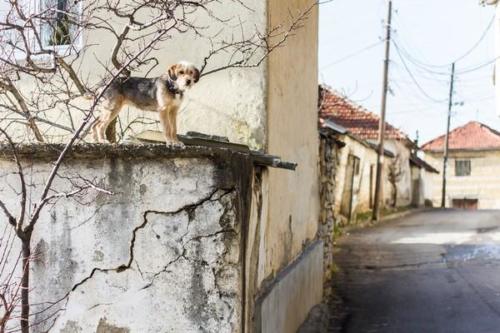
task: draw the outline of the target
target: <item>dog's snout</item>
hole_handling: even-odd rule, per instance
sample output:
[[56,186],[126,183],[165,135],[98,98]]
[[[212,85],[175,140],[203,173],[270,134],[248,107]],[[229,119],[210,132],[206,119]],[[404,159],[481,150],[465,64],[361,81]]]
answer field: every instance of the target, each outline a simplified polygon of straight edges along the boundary
[[188,79],[186,82],[187,85],[191,85],[191,83],[192,81]]

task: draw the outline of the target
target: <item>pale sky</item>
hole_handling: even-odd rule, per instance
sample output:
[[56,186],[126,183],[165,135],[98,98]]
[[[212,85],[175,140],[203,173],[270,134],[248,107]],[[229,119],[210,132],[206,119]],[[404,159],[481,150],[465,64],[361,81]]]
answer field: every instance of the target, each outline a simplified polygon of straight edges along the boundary
[[[398,46],[404,60],[402,61],[395,46],[391,46],[390,82],[391,92],[388,98],[387,118],[388,122],[404,131],[413,139],[419,130],[420,144],[444,133],[446,126],[451,62],[468,54],[457,62],[457,78],[454,97],[456,102],[463,102],[463,105],[455,105],[451,125],[452,129],[471,120],[478,120],[500,131],[500,120],[495,111],[493,83],[493,64],[487,65],[478,70],[469,71],[494,60],[494,27],[487,28],[494,17],[494,6],[481,7],[478,0],[394,0],[393,31],[394,42]],[[319,81],[344,93],[353,100],[375,113],[380,114],[384,46],[381,40],[385,36],[384,23],[387,11],[387,0],[335,0],[320,6]],[[405,67],[404,62],[421,89],[415,83]]]

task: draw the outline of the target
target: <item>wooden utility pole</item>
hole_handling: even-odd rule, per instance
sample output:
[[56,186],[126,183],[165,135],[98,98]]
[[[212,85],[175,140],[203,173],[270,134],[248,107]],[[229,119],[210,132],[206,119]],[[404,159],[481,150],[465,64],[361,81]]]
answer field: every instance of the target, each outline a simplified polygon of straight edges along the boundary
[[446,176],[448,159],[449,141],[450,123],[451,117],[451,113],[453,102],[453,92],[454,88],[455,70],[455,63],[452,64],[451,77],[449,97],[448,113],[447,120],[447,127],[445,139],[444,155],[443,162],[443,170],[442,189],[442,193],[441,208],[446,208]]
[[380,217],[380,204],[382,193],[382,177],[383,171],[384,147],[385,123],[386,106],[387,102],[388,85],[390,54],[392,11],[392,0],[388,0],[388,8],[386,33],[385,48],[385,55],[383,77],[383,87],[381,109],[381,114],[379,122],[378,147],[377,165],[375,189],[374,202],[372,216],[372,221],[378,221]]

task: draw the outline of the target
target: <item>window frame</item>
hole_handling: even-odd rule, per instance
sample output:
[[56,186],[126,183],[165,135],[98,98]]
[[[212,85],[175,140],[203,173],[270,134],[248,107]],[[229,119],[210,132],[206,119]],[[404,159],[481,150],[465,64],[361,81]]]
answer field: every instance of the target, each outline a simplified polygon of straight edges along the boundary
[[[69,44],[59,45],[43,45],[43,48],[48,49],[53,49],[57,54],[64,55],[69,55],[68,51],[71,51],[71,49],[76,49],[76,51],[82,50],[83,42],[83,28],[79,28],[75,30],[74,38],[74,42]],[[73,14],[76,15],[81,19],[83,16],[83,1],[79,1],[76,7],[76,13]],[[44,2],[47,2],[47,0],[35,0],[37,3],[38,11],[41,11],[44,6]],[[41,38],[43,44],[45,39],[43,35],[42,24],[40,24],[39,27],[40,38]],[[71,2],[71,0],[66,0],[67,2]],[[74,36],[70,36],[71,39]]]
[[472,172],[472,164],[471,159],[455,159],[455,176],[458,177],[467,177],[471,176]]
[[[66,45],[43,45],[43,49],[54,51],[57,55],[66,56],[79,52],[83,47],[83,36],[84,28],[79,27],[75,29],[74,38],[74,42]],[[20,0],[25,9],[25,15],[31,15],[35,13],[39,13],[45,5],[43,4],[48,0]],[[31,60],[38,62],[45,62],[54,60],[50,54],[36,54],[31,56]],[[12,56],[15,61],[21,62],[26,60],[26,54],[23,50],[13,49]],[[35,43],[35,37],[31,31],[27,35],[28,40],[32,49],[39,50],[39,46]],[[81,20],[83,17],[83,9],[84,11],[83,1],[80,0],[76,6],[76,14]],[[43,23],[38,20],[36,28],[42,39],[42,44],[44,39],[43,32]]]

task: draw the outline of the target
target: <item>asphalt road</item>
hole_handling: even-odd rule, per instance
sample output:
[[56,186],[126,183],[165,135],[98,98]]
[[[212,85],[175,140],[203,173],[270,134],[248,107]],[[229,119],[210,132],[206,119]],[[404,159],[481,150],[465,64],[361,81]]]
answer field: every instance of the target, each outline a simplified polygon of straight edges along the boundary
[[426,332],[469,332],[473,333],[500,332],[500,211],[433,211],[418,214],[369,228],[361,229],[339,239],[335,257],[337,268],[334,285],[336,293],[343,301],[343,318],[338,323],[338,331],[358,333],[369,332]]

